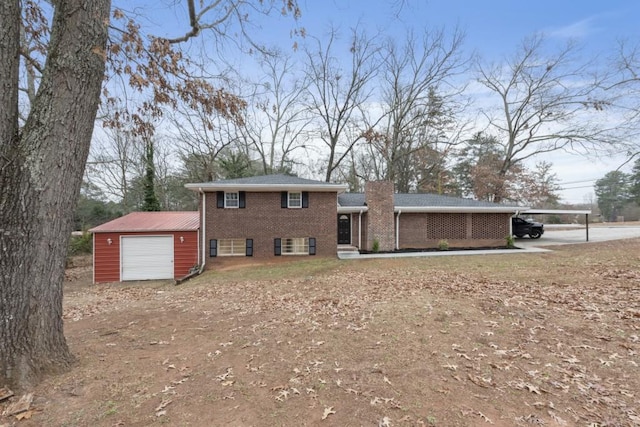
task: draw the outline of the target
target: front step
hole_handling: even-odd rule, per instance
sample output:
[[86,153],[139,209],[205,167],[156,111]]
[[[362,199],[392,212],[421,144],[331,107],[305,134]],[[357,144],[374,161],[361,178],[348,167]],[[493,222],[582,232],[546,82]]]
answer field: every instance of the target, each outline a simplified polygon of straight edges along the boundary
[[357,258],[360,254],[358,248],[354,246],[350,245],[338,245],[337,252],[337,257],[340,259]]

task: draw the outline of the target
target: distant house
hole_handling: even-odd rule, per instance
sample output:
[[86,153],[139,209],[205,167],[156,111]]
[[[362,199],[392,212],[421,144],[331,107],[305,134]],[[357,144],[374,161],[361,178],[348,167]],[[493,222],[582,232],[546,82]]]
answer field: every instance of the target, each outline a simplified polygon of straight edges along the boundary
[[94,268],[93,279],[94,283],[135,280],[170,279],[180,278],[188,274],[192,268],[201,265],[199,246],[199,212],[134,212],[88,230],[93,233],[93,261]]
[[394,194],[392,182],[368,182],[364,194],[346,193],[347,186],[283,175],[262,176],[185,185],[190,189],[199,193],[201,245],[201,258],[206,265],[214,265],[218,258],[233,256],[273,257],[286,256],[336,256],[339,245],[351,246],[362,250],[372,250],[375,245],[381,251],[409,248],[435,248],[441,240],[447,240],[450,247],[502,246],[511,230],[510,216],[525,208],[429,194]]

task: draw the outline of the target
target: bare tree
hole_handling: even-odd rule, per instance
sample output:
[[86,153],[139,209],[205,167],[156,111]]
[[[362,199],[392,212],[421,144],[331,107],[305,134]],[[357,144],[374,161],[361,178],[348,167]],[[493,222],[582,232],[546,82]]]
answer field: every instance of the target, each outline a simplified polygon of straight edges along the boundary
[[640,145],[637,141],[640,134],[640,45],[631,43],[627,40],[620,40],[617,45],[609,64],[608,78],[602,84],[603,89],[614,99],[612,116],[616,116],[619,140],[615,151],[611,150],[616,154],[622,154],[627,158],[625,164],[631,162],[640,156]]
[[558,193],[560,189],[557,176],[553,171],[553,164],[543,161],[537,162],[533,168],[527,168],[524,172],[523,176],[518,180],[516,193],[512,199],[525,206],[529,206],[539,208],[552,208],[557,207],[560,197]]
[[351,34],[350,46],[348,50],[350,54],[350,63],[348,67],[341,65],[336,52],[338,39],[336,30],[331,31],[324,46],[318,39],[314,51],[310,47],[306,51],[308,62],[307,76],[310,82],[309,94],[312,113],[317,119],[320,139],[327,149],[325,181],[330,182],[334,172],[347,157],[357,142],[364,137],[365,125],[365,103],[370,99],[372,92],[370,84],[377,73],[376,58],[379,53],[379,47],[361,31],[354,29]]
[[310,82],[304,77],[295,77],[296,68],[292,58],[279,50],[261,55],[260,64],[264,77],[261,81],[252,85],[254,89],[249,101],[248,116],[241,128],[248,156],[257,153],[264,174],[289,170],[295,161],[295,152],[306,149],[307,130],[311,121],[305,97]]
[[220,178],[216,165],[216,161],[222,151],[229,147],[238,146],[242,141],[239,127],[243,124],[229,118],[223,114],[210,113],[203,109],[179,104],[175,111],[169,114],[169,120],[172,125],[171,134],[177,142],[177,150],[182,160],[188,179],[199,182],[208,182]]
[[[45,373],[65,369],[73,360],[63,334],[62,311],[62,288],[66,253],[98,108],[107,58],[112,72],[130,76],[128,83],[135,89],[153,95],[143,108],[156,113],[158,106],[170,104],[177,99],[194,104],[204,103],[209,109],[235,115],[240,104],[230,95],[191,75],[180,52],[173,48],[174,42],[197,36],[212,11],[224,12],[214,18],[219,23],[230,18],[228,6],[234,6],[234,10],[246,6],[273,5],[278,2],[215,1],[211,3],[197,3],[201,8],[198,13],[194,0],[189,0],[190,30],[184,37],[173,40],[142,37],[137,25],[130,21],[122,28],[109,27],[110,0],[59,0],[49,4],[53,9],[50,33],[39,32],[39,40],[45,48],[36,57],[21,48],[21,25],[29,23],[22,19],[22,7],[30,8],[49,7],[47,2],[37,4],[29,1],[7,0],[0,3],[0,134],[0,290],[0,384],[23,388],[38,382]],[[21,116],[19,108],[20,76],[20,55],[39,72],[35,95]],[[298,13],[296,1],[282,0],[283,8],[294,14]],[[106,44],[109,31],[120,36],[119,43]],[[241,19],[252,10],[245,9],[237,17]],[[116,21],[124,15],[116,10],[113,17]]]
[[[524,41],[515,55],[502,63],[490,65],[478,63],[477,67],[479,83],[488,89],[495,100],[496,109],[483,111],[491,133],[497,136],[503,146],[504,156],[498,172],[503,176],[513,167],[524,160],[542,153],[564,150],[588,151],[606,146],[613,141],[611,130],[597,113],[609,105],[608,100],[603,97],[598,76],[590,73],[589,63],[579,61],[577,45],[571,43],[548,55],[543,36],[535,36]],[[501,201],[501,195],[497,194],[495,201]]]
[[162,210],[193,210],[197,209],[197,196],[191,191],[187,190],[184,185],[189,177],[182,174],[182,165],[173,138],[163,137],[157,137],[153,140],[154,148],[154,155],[155,175],[154,180],[155,186],[155,190],[159,199]]
[[110,129],[104,129],[100,136],[94,139],[90,152],[86,170],[86,178],[88,182],[100,188],[109,199],[120,202],[125,212],[130,212],[136,204],[130,193],[132,179],[139,175],[141,168],[142,147],[131,133],[122,128],[114,128]]
[[457,99],[465,86],[454,86],[452,79],[467,69],[467,62],[460,52],[464,37],[457,29],[448,37],[444,30],[425,31],[419,39],[411,32],[401,47],[393,41],[388,41],[384,48],[381,77],[383,119],[375,130],[367,134],[368,151],[376,160],[377,179],[387,179],[395,182],[398,191],[407,192],[418,187],[421,173],[430,167],[424,160],[435,160],[435,165],[442,162],[433,156],[440,152],[444,157],[456,140],[457,116],[460,112],[461,103]]

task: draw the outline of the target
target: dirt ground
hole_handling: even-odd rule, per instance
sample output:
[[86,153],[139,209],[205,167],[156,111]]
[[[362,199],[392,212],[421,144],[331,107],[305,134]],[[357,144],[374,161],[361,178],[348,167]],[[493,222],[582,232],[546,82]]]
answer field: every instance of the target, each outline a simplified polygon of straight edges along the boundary
[[78,361],[71,371],[49,378],[35,389],[30,419],[0,416],[0,426],[402,426],[640,426],[640,239],[557,247],[551,253],[348,261],[318,258],[278,264],[228,265],[223,271],[209,272],[179,286],[164,282],[91,285],[91,267],[78,261],[68,271],[64,312],[67,340]]

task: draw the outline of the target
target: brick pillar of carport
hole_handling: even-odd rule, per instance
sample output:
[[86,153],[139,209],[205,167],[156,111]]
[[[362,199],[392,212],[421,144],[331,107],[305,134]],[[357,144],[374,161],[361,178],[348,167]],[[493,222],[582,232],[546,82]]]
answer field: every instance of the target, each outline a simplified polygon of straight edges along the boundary
[[368,210],[367,213],[367,239],[366,246],[367,250],[373,250],[374,241],[378,240],[379,251],[392,251],[395,247],[394,201],[394,186],[392,181],[375,181],[373,182],[367,182],[365,186],[365,197]]

